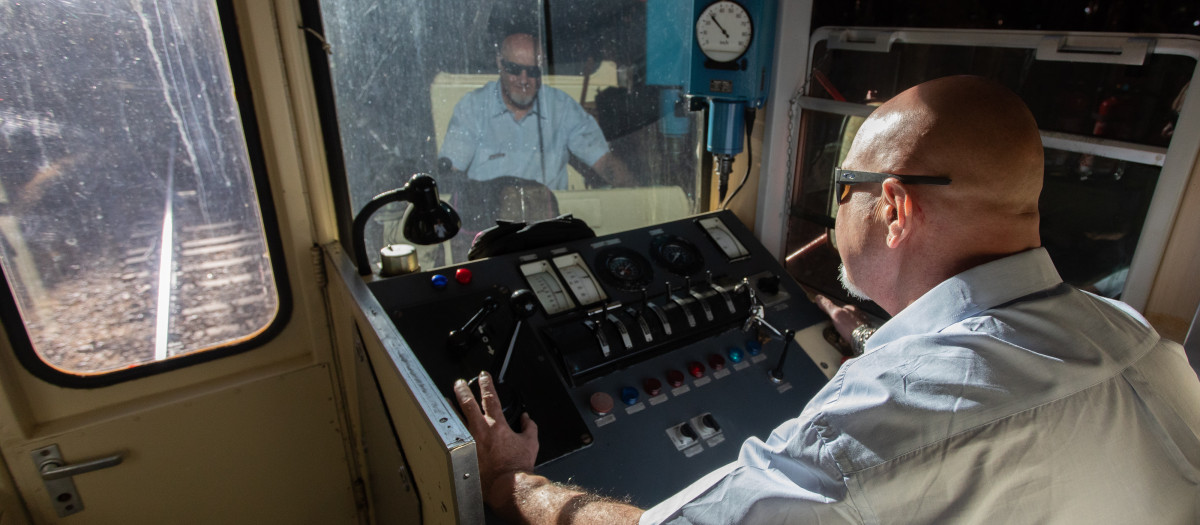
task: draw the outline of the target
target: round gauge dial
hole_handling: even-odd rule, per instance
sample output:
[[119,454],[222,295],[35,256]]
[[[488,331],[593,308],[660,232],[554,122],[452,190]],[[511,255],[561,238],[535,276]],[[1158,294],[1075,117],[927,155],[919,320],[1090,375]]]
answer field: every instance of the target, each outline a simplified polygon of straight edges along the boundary
[[651,252],[655,260],[665,268],[673,273],[684,276],[689,276],[697,272],[702,268],[704,263],[703,258],[696,246],[681,238],[670,234],[661,234],[651,239]]
[[731,62],[742,56],[750,46],[753,33],[753,27],[751,19],[745,8],[733,1],[721,0],[711,4],[703,10],[697,19],[695,28],[698,47],[708,58],[716,62]]
[[648,261],[641,255],[632,249],[621,247],[606,249],[598,254],[595,267],[599,269],[600,277],[610,284],[627,291],[636,291],[648,286],[653,278],[653,271]]

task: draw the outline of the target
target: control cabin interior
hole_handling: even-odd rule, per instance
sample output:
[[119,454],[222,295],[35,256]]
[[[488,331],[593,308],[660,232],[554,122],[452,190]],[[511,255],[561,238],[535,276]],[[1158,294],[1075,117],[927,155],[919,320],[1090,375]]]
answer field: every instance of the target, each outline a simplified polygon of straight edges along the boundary
[[[815,292],[858,305],[882,323],[884,310],[850,298],[837,282],[838,254],[829,243],[835,211],[832,178],[861,122],[882,101],[924,80],[955,74],[986,75],[1015,91],[1035,113],[1047,155],[1041,210],[1043,244],[1070,285],[1131,304],[1164,336],[1184,344],[1194,369],[1200,361],[1200,282],[1193,275],[1200,253],[1200,83],[1193,82],[1200,57],[1200,8],[1185,1],[1039,3],[732,0],[753,19],[743,49],[726,62],[696,40],[697,15],[716,1],[463,0],[452,2],[333,0],[138,1],[0,4],[0,216],[3,340],[0,357],[0,524],[169,522],[474,523],[485,520],[473,442],[448,395],[451,381],[484,368],[509,379],[509,398],[543,425],[541,472],[648,506],[736,456],[738,443],[793,416],[836,370],[846,351],[808,298]],[[507,177],[475,181],[443,154],[459,102],[498,79],[498,43],[513,30],[534,35],[544,56],[536,76],[592,118],[633,182],[616,184],[577,154],[568,161],[565,185]],[[533,222],[568,214],[586,224],[593,236],[563,226],[548,242],[469,261],[472,240],[501,220]],[[417,245],[417,190],[377,199],[420,173],[428,174],[461,219],[461,231],[447,242]],[[539,128],[539,155],[554,131]]]

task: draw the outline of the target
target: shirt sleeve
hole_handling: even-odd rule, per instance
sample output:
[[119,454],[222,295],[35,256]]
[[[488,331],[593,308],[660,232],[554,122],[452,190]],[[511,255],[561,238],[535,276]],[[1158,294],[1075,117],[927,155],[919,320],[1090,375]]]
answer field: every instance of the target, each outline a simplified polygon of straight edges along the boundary
[[559,104],[563,111],[564,117],[564,126],[568,131],[567,145],[570,153],[576,156],[588,166],[594,166],[599,159],[609,152],[609,146],[596,120],[568,95],[562,92]]
[[467,171],[475,154],[475,150],[479,142],[479,112],[474,103],[475,97],[473,92],[463,97],[455,106],[453,113],[448,125],[439,156],[449,159],[456,170]]
[[736,462],[711,473],[674,496],[646,511],[639,522],[643,525],[664,524],[820,523],[824,524],[861,523],[861,518],[847,499],[847,488],[840,470],[827,450],[815,426],[802,418],[789,421],[777,428],[766,442],[753,438],[744,443]]

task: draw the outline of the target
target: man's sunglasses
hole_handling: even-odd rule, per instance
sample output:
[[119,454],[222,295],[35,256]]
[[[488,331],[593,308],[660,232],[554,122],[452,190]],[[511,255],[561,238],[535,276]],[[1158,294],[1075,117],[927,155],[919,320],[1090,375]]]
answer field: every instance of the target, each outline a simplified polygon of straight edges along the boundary
[[838,205],[842,204],[850,194],[850,186],[863,183],[881,183],[890,178],[894,178],[905,184],[947,185],[952,182],[948,177],[916,175],[901,175],[839,169],[835,169],[835,190]]
[[541,70],[540,67],[535,65],[529,66],[518,64],[505,60],[501,60],[501,66],[504,72],[514,76],[520,76],[523,71],[529,78],[540,78],[541,74]]

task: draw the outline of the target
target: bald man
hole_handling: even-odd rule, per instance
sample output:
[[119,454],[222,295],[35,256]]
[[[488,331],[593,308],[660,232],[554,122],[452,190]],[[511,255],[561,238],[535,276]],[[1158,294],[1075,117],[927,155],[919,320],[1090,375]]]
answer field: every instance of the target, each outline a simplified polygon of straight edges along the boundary
[[467,94],[456,104],[439,156],[450,160],[454,170],[466,172],[470,179],[484,181],[507,175],[537,181],[554,190],[568,190],[567,167],[570,155],[574,155],[609,184],[620,186],[631,185],[631,178],[623,163],[612,154],[597,122],[568,94],[555,88],[541,85],[542,59],[539,46],[532,34],[516,33],[503,38],[496,59],[499,79]]
[[[882,105],[864,122],[837,176],[839,205],[836,230],[844,283],[857,294],[872,298],[894,316],[866,340],[864,355],[847,362],[795,419],[783,423],[767,439],[744,442],[738,460],[645,512],[556,484],[531,473],[537,426],[526,418],[524,431],[516,435],[488,415],[501,413],[493,390],[485,386],[482,411],[464,385],[456,386],[469,428],[478,440],[485,501],[512,519],[596,519],[595,523],[1115,523],[1200,523],[1200,384],[1179,345],[1162,339],[1129,306],[1079,291],[1062,282],[1039,241],[1037,204],[1042,178],[1042,151],[1036,122],[1019,98],[1000,85],[978,77],[950,77],[919,84]],[[822,301],[844,334],[858,321],[856,313]]]

